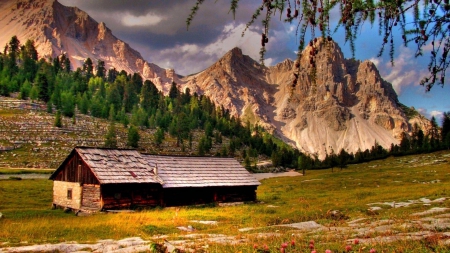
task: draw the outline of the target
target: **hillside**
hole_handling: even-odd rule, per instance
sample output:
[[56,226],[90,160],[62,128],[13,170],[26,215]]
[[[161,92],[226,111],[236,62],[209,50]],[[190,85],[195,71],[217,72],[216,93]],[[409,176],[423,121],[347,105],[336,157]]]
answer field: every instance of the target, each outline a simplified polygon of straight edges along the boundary
[[[188,87],[190,92],[205,95],[222,108],[244,123],[260,126],[292,146],[309,155],[317,155],[322,159],[328,154],[337,153],[343,150],[349,153],[370,149],[376,143],[387,149],[393,144],[399,144],[403,134],[411,135],[415,123],[427,134],[430,128],[430,122],[419,114],[411,115],[406,107],[402,106],[392,86],[381,77],[375,65],[369,61],[362,62],[345,58],[338,45],[332,41],[316,39],[302,52],[299,62],[294,62],[288,59],[272,67],[263,66],[243,53],[239,48],[232,49],[214,64],[202,72],[182,78],[175,74],[175,70],[166,70],[144,60],[141,55],[127,44],[114,36],[104,23],[95,21],[86,13],[78,8],[62,6],[57,0],[9,0],[0,2],[0,44],[6,44],[14,34],[23,43],[28,39],[34,39],[38,55],[45,58],[59,56],[65,52],[68,56],[73,68],[80,67],[88,56],[93,62],[94,71],[86,76],[93,76],[98,59],[104,61],[107,70],[112,67],[119,71],[123,70],[130,74],[137,73],[145,80],[149,80],[164,94],[168,95],[172,82],[176,82],[183,93]],[[122,108],[115,106],[116,112]],[[86,86],[90,80],[84,80]],[[127,108],[126,112],[130,112],[132,108]]]
[[[0,97],[0,148],[5,151],[0,152],[0,167],[35,168],[56,168],[66,157],[75,146],[103,147],[109,123],[110,121],[81,114],[76,114],[74,123],[73,118],[63,117],[63,126],[59,128],[54,126],[55,114],[46,113],[46,104],[9,98]],[[158,146],[154,144],[154,137],[155,129],[142,129],[138,130],[140,135],[139,150],[146,153],[184,155],[197,155],[198,141],[203,131],[193,131],[193,147],[186,146],[183,152],[181,146],[177,146],[176,139],[167,134],[162,144]],[[122,124],[116,123],[118,148],[131,148],[127,144],[127,130]],[[214,154],[221,149],[222,145],[214,144],[210,152]],[[228,140],[224,137],[223,144],[227,144]]]

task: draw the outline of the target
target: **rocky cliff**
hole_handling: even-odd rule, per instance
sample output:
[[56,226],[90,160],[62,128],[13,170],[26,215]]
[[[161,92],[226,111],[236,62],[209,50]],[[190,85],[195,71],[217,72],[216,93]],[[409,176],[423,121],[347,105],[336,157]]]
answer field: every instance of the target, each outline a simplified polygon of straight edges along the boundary
[[338,45],[332,41],[318,39],[303,51],[298,62],[286,60],[272,67],[263,67],[236,48],[232,50],[216,63],[207,69],[197,74],[183,79],[183,87],[211,97],[216,103],[230,110],[233,115],[242,117],[243,121],[261,125],[273,131],[286,141],[292,143],[302,151],[322,157],[327,153],[336,152],[343,148],[349,152],[370,149],[376,142],[387,148],[393,143],[398,143],[403,132],[411,132],[411,124],[406,116],[390,83],[382,79],[374,64],[369,61],[363,62],[345,59]]
[[116,38],[104,23],[98,23],[83,11],[77,8],[64,6],[55,0],[1,0],[0,5],[0,45],[5,45],[15,34],[23,44],[28,39],[34,39],[40,57],[56,57],[64,53],[69,55],[73,70],[82,65],[85,59],[89,57],[96,64],[98,59],[105,61],[106,68],[115,68],[119,71],[124,70],[130,73],[140,72],[144,79],[152,80],[157,87],[163,90],[171,85],[172,81],[178,82],[179,78],[172,69],[163,69],[154,64],[146,62],[138,52],[133,49],[126,43]]
[[307,47],[296,62],[286,60],[272,67],[264,67],[243,53],[239,48],[234,48],[214,64],[202,72],[180,79],[174,70],[161,68],[154,64],[146,62],[137,51],[133,50],[128,44],[116,38],[104,23],[98,23],[78,8],[63,6],[55,0],[2,0],[0,4],[0,45],[5,45],[15,34],[23,44],[28,39],[35,40],[40,57],[55,57],[66,52],[74,68],[81,66],[85,59],[89,57],[96,63],[98,58],[105,61],[107,69],[113,67],[130,73],[139,72],[144,78],[152,81],[160,90],[167,93],[173,80],[179,84],[180,88],[207,95],[218,105],[230,110],[232,115],[240,117],[242,121],[260,125],[307,153],[324,157],[326,153],[337,152],[343,148],[349,152],[370,149],[376,142],[387,148],[393,143],[397,143],[404,132],[411,132],[411,124],[416,124],[427,132],[430,123],[419,114],[411,116],[405,107],[400,104],[391,84],[382,79],[374,64],[368,61],[363,62],[345,59],[338,45],[332,41],[318,39]]

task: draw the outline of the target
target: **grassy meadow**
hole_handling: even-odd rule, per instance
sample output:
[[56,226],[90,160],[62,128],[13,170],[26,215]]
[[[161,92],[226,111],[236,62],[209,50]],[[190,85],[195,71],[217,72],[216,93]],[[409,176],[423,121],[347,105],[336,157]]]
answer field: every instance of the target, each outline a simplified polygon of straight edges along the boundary
[[[428,154],[391,158],[350,166],[344,169],[306,171],[306,176],[263,179],[257,193],[259,203],[247,203],[235,206],[219,206],[211,205],[175,208],[157,208],[131,213],[106,214],[102,213],[89,216],[76,216],[72,213],[65,213],[61,210],[51,210],[52,196],[52,180],[0,180],[0,211],[4,216],[0,221],[0,248],[21,245],[76,241],[82,243],[95,242],[101,239],[120,239],[137,236],[158,243],[162,241],[156,235],[167,235],[168,240],[183,239],[189,232],[180,231],[177,227],[193,225],[196,234],[222,234],[232,236],[245,242],[234,244],[209,243],[207,252],[256,252],[255,247],[262,248],[265,244],[271,252],[280,252],[281,243],[295,241],[295,248],[288,247],[285,252],[311,252],[308,246],[310,240],[314,240],[316,252],[324,252],[327,248],[335,252],[344,252],[349,240],[355,240],[355,235],[351,233],[332,233],[332,228],[349,226],[349,221],[364,218],[368,226],[374,222],[387,220],[396,224],[395,231],[368,233],[363,239],[394,235],[400,233],[420,232],[422,228],[415,226],[402,226],[406,222],[423,218],[412,214],[426,211],[433,207],[450,208],[449,198],[440,203],[414,204],[407,207],[396,208],[386,205],[379,205],[383,209],[376,211],[368,211],[369,203],[386,202],[404,202],[426,198],[432,200],[450,196],[450,151]],[[353,245],[352,252],[368,252],[372,248],[379,252],[450,252],[450,241],[440,235],[419,240],[401,240],[389,242]],[[296,230],[292,228],[275,226],[306,221],[314,221],[328,229],[312,232]],[[329,215],[331,210],[339,210],[345,217],[337,220]],[[217,225],[194,224],[191,220],[218,221]],[[446,229],[436,228],[433,232],[442,233]],[[255,228],[244,233],[241,228]]]

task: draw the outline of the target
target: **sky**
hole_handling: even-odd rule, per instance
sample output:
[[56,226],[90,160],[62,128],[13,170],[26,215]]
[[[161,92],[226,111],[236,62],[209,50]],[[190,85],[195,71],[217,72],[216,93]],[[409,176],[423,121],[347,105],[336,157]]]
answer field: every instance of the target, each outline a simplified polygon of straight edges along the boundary
[[[59,0],[65,6],[75,6],[85,11],[98,22],[104,22],[112,31],[115,36],[129,44],[133,48],[140,52],[144,59],[163,68],[173,68],[177,74],[187,75],[199,72],[213,64],[227,52],[235,47],[240,47],[244,54],[248,55],[254,59],[259,60],[260,41],[262,29],[261,22],[257,21],[241,36],[247,23],[261,1],[257,0],[240,0],[235,19],[229,9],[230,1],[218,0],[204,1],[188,30],[186,24],[186,20],[196,0],[166,0],[162,1],[146,0]],[[392,84],[399,97],[399,101],[408,106],[412,106],[428,118],[435,116],[439,124],[443,112],[450,112],[450,74],[444,87],[435,85],[430,92],[425,92],[424,87],[419,85],[420,80],[426,75],[429,58],[429,52],[425,50],[423,57],[415,58],[415,48],[402,46],[400,36],[393,42],[397,45],[394,57],[394,66],[392,66],[387,52],[381,57],[377,57],[383,39],[378,34],[378,25],[364,24],[356,41],[355,58],[362,61],[370,60],[374,62],[383,78]],[[271,66],[288,58],[295,60],[297,47],[296,24],[282,23],[278,15],[271,24],[267,49],[265,64]],[[334,41],[339,44],[346,58],[352,57],[349,45],[345,43],[342,30],[338,30],[333,36]],[[337,15],[331,15],[331,19],[339,17]]]

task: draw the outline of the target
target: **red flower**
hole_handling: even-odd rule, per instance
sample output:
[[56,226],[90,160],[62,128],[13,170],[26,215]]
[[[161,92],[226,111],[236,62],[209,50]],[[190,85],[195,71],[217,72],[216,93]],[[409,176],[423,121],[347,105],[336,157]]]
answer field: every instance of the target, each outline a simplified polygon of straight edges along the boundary
[[353,243],[356,245],[359,244],[359,239],[355,239]]
[[372,253],[376,253],[376,250],[373,248],[371,248],[369,252]]
[[255,243],[253,246],[254,249],[257,249],[258,248],[258,244]]
[[352,246],[350,245],[346,245],[345,250],[348,252],[352,250]]

